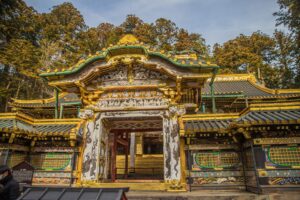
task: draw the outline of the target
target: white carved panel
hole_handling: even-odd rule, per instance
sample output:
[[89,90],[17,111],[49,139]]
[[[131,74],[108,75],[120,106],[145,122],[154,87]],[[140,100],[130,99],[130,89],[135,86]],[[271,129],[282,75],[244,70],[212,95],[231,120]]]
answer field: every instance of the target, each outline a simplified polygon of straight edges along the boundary
[[114,91],[102,94],[99,100],[96,105],[93,106],[102,110],[117,109],[125,109],[135,107],[139,108],[141,107],[154,108],[163,107],[167,107],[169,104],[169,100],[165,98],[161,92],[153,90],[144,91],[140,90],[135,90],[131,91]]
[[153,70],[145,67],[140,64],[133,64],[132,69],[127,66],[123,64],[119,64],[113,69],[107,72],[99,74],[96,78],[88,83],[87,86],[88,89],[95,89],[100,87],[111,86],[116,86],[139,85],[155,85],[164,83],[168,82],[168,83],[172,82],[167,75],[164,74],[158,71]]
[[168,78],[168,76],[159,72],[145,68],[139,65],[135,65],[133,68],[133,73],[135,81],[136,80],[167,80]]

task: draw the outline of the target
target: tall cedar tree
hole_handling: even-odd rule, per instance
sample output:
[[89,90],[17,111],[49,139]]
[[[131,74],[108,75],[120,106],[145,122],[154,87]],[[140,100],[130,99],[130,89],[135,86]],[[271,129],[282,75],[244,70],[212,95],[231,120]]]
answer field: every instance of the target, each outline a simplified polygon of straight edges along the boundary
[[283,25],[287,27],[290,31],[291,37],[293,40],[293,46],[292,51],[291,51],[295,60],[295,67],[294,71],[296,72],[295,81],[294,80],[295,86],[296,87],[300,88],[300,1],[298,0],[276,0],[279,5],[280,9],[279,11],[274,13],[274,16],[278,17],[276,18],[277,25]]
[[[160,18],[153,23],[147,23],[135,15],[128,15],[123,23],[117,26],[104,22],[95,27],[87,27],[81,14],[71,3],[64,3],[53,7],[49,13],[38,13],[31,7],[27,6],[23,0],[1,0],[0,5],[0,76],[1,80],[0,91],[1,111],[7,110],[7,103],[11,97],[28,99],[48,97],[52,95],[52,91],[43,80],[38,78],[38,73],[47,69],[66,68],[75,64],[78,60],[116,43],[126,31],[126,28],[131,27],[133,32],[138,38],[142,42],[160,50],[169,51],[177,53],[193,52],[201,56],[208,56],[208,48],[203,37],[196,33],[190,33],[186,30],[177,27],[175,23],[168,19]],[[283,24],[289,28],[291,35],[275,30],[273,38],[260,32],[254,32],[251,36],[241,35],[222,44],[215,44],[212,59],[221,66],[224,73],[250,72],[255,73],[261,81],[273,88],[300,87],[300,43],[299,14],[300,2],[296,0],[277,0],[281,10],[273,14],[277,17],[277,25]]]

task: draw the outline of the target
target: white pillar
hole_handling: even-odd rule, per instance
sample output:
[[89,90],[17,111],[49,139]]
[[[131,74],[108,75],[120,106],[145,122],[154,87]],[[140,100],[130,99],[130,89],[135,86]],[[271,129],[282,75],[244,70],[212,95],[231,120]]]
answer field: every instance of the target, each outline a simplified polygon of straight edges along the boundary
[[100,143],[102,135],[102,125],[99,112],[95,115],[95,120],[91,120],[87,121],[85,131],[85,145],[83,154],[82,175],[82,180],[85,181],[97,181],[99,176],[99,165]]
[[164,116],[163,120],[163,124],[164,144],[164,177],[165,181],[179,181],[181,177],[180,155],[180,141],[179,130],[178,117],[184,113],[184,109],[180,108],[176,107],[178,106],[173,106],[168,109],[170,110],[166,112],[165,118]]

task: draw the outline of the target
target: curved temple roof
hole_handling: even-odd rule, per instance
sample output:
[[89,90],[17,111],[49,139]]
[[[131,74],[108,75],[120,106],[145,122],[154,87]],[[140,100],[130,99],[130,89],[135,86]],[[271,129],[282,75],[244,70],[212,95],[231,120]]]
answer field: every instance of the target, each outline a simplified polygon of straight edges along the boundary
[[47,72],[42,72],[39,76],[43,77],[58,76],[67,75],[75,73],[81,70],[88,65],[93,63],[99,60],[103,60],[106,61],[112,57],[120,55],[143,55],[149,58],[151,57],[161,59],[177,67],[182,68],[216,69],[219,68],[217,65],[205,61],[201,58],[196,56],[196,54],[190,54],[180,55],[172,54],[169,52],[160,51],[149,46],[145,45],[137,40],[132,34],[127,34],[119,41],[117,45],[113,46],[112,45],[108,48],[97,52],[96,55],[90,55],[87,59],[81,60],[74,66],[61,69],[62,70],[56,69],[52,70],[48,69]]
[[185,132],[185,134],[194,133],[201,132],[199,133],[218,132],[229,132],[231,127],[242,127],[252,125],[275,125],[300,124],[300,103],[297,104],[293,103],[281,103],[277,104],[275,103],[273,104],[268,104],[254,105],[247,108],[241,113],[224,113],[204,114],[185,116],[183,119],[184,126],[180,128]]
[[56,134],[59,135],[71,134],[73,132],[78,134],[79,130],[81,127],[81,119],[49,119],[45,120],[45,119],[41,120],[32,118],[22,113],[4,113],[0,115],[0,131],[7,132],[17,131],[21,133],[30,133],[35,135],[33,136],[43,136]]
[[186,121],[185,124],[185,131],[186,133],[195,132],[214,132],[225,131],[228,127],[229,125],[233,120],[229,118],[228,119],[224,119],[206,120],[196,120]]
[[252,111],[246,114],[240,118],[237,122],[239,124],[252,124],[256,125],[263,124],[281,124],[292,123],[294,122],[295,124],[300,123],[300,110],[271,110],[269,111]]
[[[272,98],[289,97],[300,96],[300,89],[282,89],[276,90],[267,88],[262,85],[258,82],[253,74],[224,74],[222,75],[217,75],[214,82],[214,91],[215,95],[230,94],[242,94],[249,98]],[[210,95],[211,91],[210,90],[210,79],[208,79],[203,88],[202,93],[204,95]]]

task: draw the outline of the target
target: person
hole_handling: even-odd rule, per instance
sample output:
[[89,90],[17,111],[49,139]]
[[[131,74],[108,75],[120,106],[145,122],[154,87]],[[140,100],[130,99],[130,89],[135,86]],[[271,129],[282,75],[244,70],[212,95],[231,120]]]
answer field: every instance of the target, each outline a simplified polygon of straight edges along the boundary
[[19,196],[20,193],[19,188],[19,184],[14,180],[13,176],[9,167],[5,165],[1,165],[0,168],[0,200],[16,200]]

